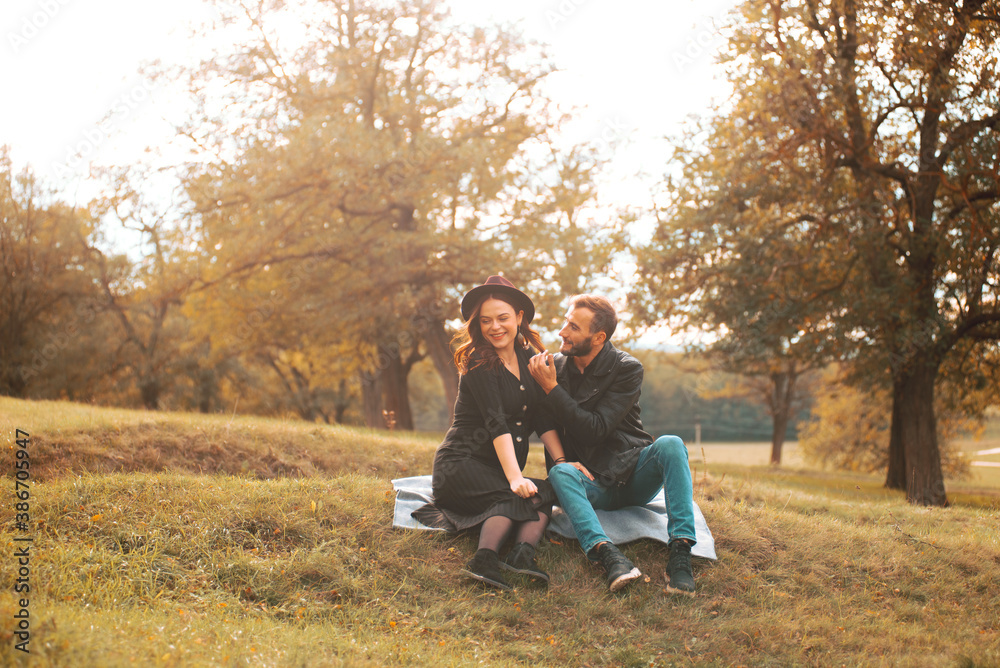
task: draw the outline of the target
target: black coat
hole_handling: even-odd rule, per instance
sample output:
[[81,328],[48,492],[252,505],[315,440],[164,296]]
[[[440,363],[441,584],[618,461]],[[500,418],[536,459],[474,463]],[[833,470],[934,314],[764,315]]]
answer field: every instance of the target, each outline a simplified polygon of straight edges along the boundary
[[605,486],[623,483],[630,477],[642,448],[651,444],[654,438],[642,428],[638,401],[643,377],[642,364],[632,356],[615,348],[609,341],[604,347],[586,369],[575,394],[570,394],[568,365],[573,362],[562,354],[555,357],[558,386],[549,392],[544,403],[559,425],[559,433],[568,461],[579,461]]

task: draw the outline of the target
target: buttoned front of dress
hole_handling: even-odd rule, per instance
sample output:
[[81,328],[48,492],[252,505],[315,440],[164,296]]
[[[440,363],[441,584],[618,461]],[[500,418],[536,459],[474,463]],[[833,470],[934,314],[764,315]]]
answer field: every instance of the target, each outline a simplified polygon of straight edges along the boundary
[[[519,378],[503,366],[493,369],[487,368],[474,353],[470,361],[471,370],[460,378],[453,423],[435,456],[432,484],[436,502],[459,529],[478,523],[492,514],[502,514],[518,521],[526,521],[536,517],[536,501],[525,500],[513,494],[497,455],[494,439],[509,433],[518,467],[523,470],[526,464],[531,432],[544,433],[556,427],[547,408],[540,406],[545,394],[530,375],[527,366],[531,355],[520,348],[517,352]],[[538,487],[548,495],[551,489],[546,481]]]

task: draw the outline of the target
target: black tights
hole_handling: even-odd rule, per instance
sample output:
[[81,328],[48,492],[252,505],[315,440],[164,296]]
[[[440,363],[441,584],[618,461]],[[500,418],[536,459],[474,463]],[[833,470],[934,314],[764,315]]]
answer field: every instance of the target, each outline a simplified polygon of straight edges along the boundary
[[[515,524],[514,520],[498,515],[491,517],[484,521],[481,531],[478,549],[488,549],[498,553],[506,540]],[[544,513],[538,510],[538,520],[518,523],[517,531],[515,537],[515,544],[523,542],[536,546],[541,538],[548,523],[549,517]]]

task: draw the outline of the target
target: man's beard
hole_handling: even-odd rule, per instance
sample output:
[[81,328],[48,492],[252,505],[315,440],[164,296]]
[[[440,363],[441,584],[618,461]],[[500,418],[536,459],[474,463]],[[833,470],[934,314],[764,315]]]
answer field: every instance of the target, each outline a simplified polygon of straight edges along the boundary
[[566,357],[573,356],[586,356],[592,351],[593,345],[593,337],[588,337],[587,339],[571,346],[569,350],[563,353]]

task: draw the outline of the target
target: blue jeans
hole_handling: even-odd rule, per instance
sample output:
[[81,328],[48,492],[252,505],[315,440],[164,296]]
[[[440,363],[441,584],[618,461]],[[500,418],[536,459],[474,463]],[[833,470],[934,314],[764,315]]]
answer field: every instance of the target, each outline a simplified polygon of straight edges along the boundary
[[612,510],[631,505],[644,506],[663,489],[666,499],[669,541],[684,537],[693,543],[696,539],[694,523],[692,479],[688,462],[688,451],[682,440],[675,436],[662,436],[643,450],[631,475],[624,484],[606,487],[588,479],[582,472],[567,463],[556,464],[549,470],[549,478],[555,489],[560,505],[569,517],[582,549],[588,554],[598,544],[610,540],[603,530],[594,510]]

